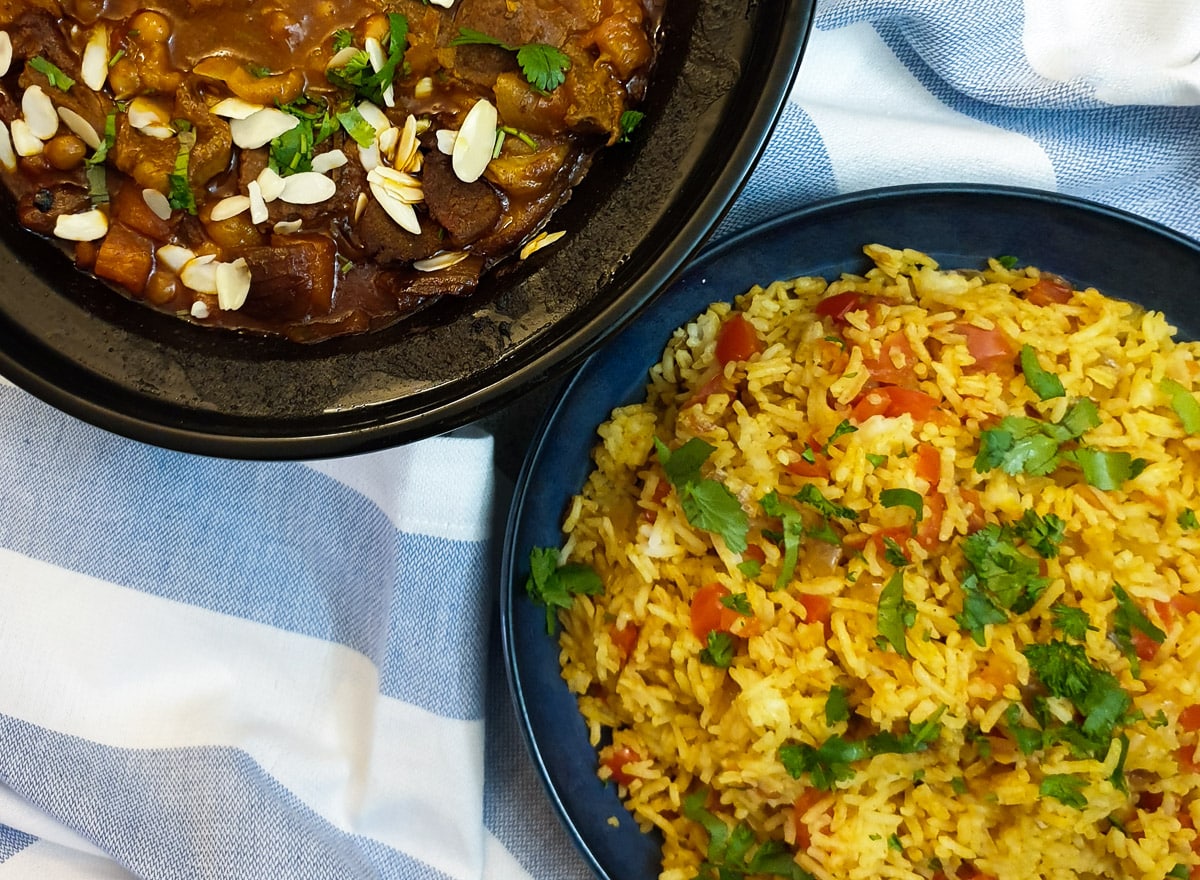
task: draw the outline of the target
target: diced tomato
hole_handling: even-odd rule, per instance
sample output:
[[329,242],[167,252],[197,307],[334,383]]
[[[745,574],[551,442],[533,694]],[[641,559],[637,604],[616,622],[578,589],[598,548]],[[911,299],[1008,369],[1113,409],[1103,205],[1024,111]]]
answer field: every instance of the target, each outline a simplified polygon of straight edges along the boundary
[[1142,791],[1138,794],[1137,801],[1137,807],[1142,810],[1149,812],[1156,811],[1161,808],[1164,799],[1163,792]]
[[882,341],[878,358],[864,358],[864,363],[875,381],[888,385],[899,385],[914,382],[913,367],[916,362],[916,356],[908,339],[903,331],[896,331],[888,336]]
[[737,611],[727,607],[720,602],[723,597],[730,595],[730,591],[722,585],[714,583],[701,588],[692,599],[690,613],[692,633],[703,642],[712,631],[731,632],[734,624],[740,616]]
[[1183,729],[1192,732],[1200,731],[1200,704],[1192,704],[1181,711],[1179,718],[1179,723]]
[[827,596],[816,594],[810,594],[801,592],[797,597],[805,610],[806,623],[821,623],[827,641],[832,635],[831,621],[832,603]]
[[919,544],[926,549],[930,549],[937,545],[945,508],[945,496],[936,492],[932,492],[924,498],[922,520],[917,523],[915,537]]
[[1143,661],[1148,661],[1154,658],[1159,647],[1158,643],[1145,634],[1140,630],[1134,630],[1131,635],[1131,639],[1132,645],[1138,658]]
[[742,554],[743,558],[747,560],[757,561],[760,565],[765,562],[765,553],[762,547],[758,545],[749,545]]
[[733,361],[745,361],[761,350],[761,344],[754,326],[740,312],[734,314],[724,322],[718,333],[715,351],[717,361],[723,365]]
[[938,400],[927,393],[918,390],[893,386],[885,386],[868,390],[854,405],[851,412],[852,419],[861,422],[874,415],[882,415],[893,418],[908,413],[917,421],[929,421],[938,406]]
[[821,799],[823,792],[816,788],[809,788],[796,799],[793,806],[793,820],[795,829],[796,849],[801,852],[806,852],[811,845],[812,841],[811,828],[803,821],[803,816]]
[[941,470],[941,456],[936,448],[928,444],[919,444],[916,449],[915,475],[934,486],[939,482]]
[[821,317],[828,317],[836,323],[845,323],[845,316],[851,312],[862,310],[866,307],[869,298],[859,293],[851,291],[837,294],[827,297],[818,302],[815,307],[816,314]]
[[1188,594],[1178,594],[1167,602],[1156,601],[1155,605],[1164,627],[1170,628],[1176,615],[1185,616],[1191,613],[1200,613],[1200,597]]
[[913,530],[906,526],[899,526],[880,529],[871,535],[870,541],[875,547],[876,555],[882,558],[887,548],[887,540],[891,539],[903,549],[907,540],[913,536]]
[[728,390],[723,372],[719,369],[714,367],[711,372],[704,380],[692,395],[683,405],[684,409],[704,401],[713,394]]
[[625,771],[626,765],[643,760],[641,755],[629,746],[616,746],[609,750],[602,760],[602,764],[610,769],[613,779],[620,784],[628,787],[636,777]]
[[1192,744],[1176,749],[1175,756],[1178,763],[1185,772],[1193,773],[1200,772],[1200,765],[1195,756],[1196,745]]
[[1025,291],[1024,296],[1025,300],[1035,305],[1042,306],[1067,303],[1071,297],[1073,290],[1069,282],[1058,276],[1044,273],[1032,287]]
[[964,369],[971,372],[1008,372],[1013,371],[1016,353],[1009,339],[998,328],[984,329],[965,322],[961,322],[955,325],[955,330],[965,337],[968,351],[976,363]]
[[[671,487],[668,481],[664,479],[658,482],[651,496],[651,500],[656,504],[660,505],[669,493]],[[656,521],[657,515],[657,510],[643,508],[639,516],[643,521],[652,523]]]
[[621,627],[613,626],[609,627],[609,633],[614,645],[620,653],[623,661],[628,659],[636,646],[641,629],[636,625],[628,623]]
[[[828,479],[830,475],[829,463],[828,459],[821,450],[821,446],[810,438],[805,445],[806,453],[801,453],[785,465],[785,469],[790,473],[803,477]],[[805,455],[813,460],[808,461]]]

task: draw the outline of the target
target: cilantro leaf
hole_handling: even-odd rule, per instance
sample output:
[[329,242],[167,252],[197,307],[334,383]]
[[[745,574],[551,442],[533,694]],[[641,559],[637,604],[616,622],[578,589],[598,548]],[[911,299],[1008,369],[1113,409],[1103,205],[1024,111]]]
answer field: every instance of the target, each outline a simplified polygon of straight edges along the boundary
[[1192,508],[1186,508],[1178,514],[1176,520],[1182,529],[1187,530],[1192,530],[1200,528],[1200,519]]
[[1066,521],[1051,512],[1043,516],[1030,509],[1025,511],[1021,518],[1014,526],[1015,533],[1022,538],[1043,558],[1048,559],[1057,557],[1059,547],[1065,536]]
[[362,115],[357,107],[352,106],[337,113],[336,118],[343,129],[360,147],[369,148],[374,144],[377,134],[376,130]]
[[720,604],[745,616],[751,616],[753,612],[747,595],[743,592],[722,595],[719,599]]
[[747,548],[746,536],[749,528],[749,520],[737,499],[723,483],[700,476],[700,468],[715,448],[698,438],[692,438],[673,453],[659,438],[654,439],[659,460],[669,481],[676,490],[682,508],[689,523],[697,528],[720,535],[731,552],[740,553]]
[[619,118],[619,127],[620,133],[618,139],[618,143],[627,143],[631,141],[633,132],[637,129],[644,119],[645,113],[635,110],[624,110]]
[[1124,770],[1127,759],[1130,746],[1130,740],[1127,734],[1122,733],[1119,737],[1120,747],[1119,755],[1113,771],[1110,775],[1109,779],[1114,788],[1128,794],[1128,788],[1124,774]]
[[197,213],[197,205],[195,196],[190,187],[188,172],[191,152],[197,140],[196,134],[189,126],[179,131],[177,138],[178,142],[178,150],[173,170],[168,176],[168,202],[173,209],[183,210],[193,215]]
[[76,81],[51,62],[39,55],[28,60],[29,66],[47,78],[51,86],[66,93],[75,83]]
[[804,524],[799,510],[781,500],[774,490],[760,500],[763,510],[768,516],[781,518],[783,528],[782,537],[784,548],[784,553],[776,580],[773,589],[781,589],[789,583],[794,573],[798,558],[801,538],[804,532]]
[[850,779],[855,775],[851,763],[870,756],[867,745],[865,741],[847,741],[839,735],[832,735],[818,748],[802,743],[789,743],[779,747],[778,756],[785,769],[792,778],[798,779],[806,773],[810,776],[813,786],[824,790],[831,790],[838,782]]
[[1112,491],[1120,488],[1124,482],[1137,476],[1147,465],[1146,459],[1133,459],[1130,453],[1122,451],[1104,451],[1086,447],[1081,447],[1063,454],[1063,458],[1079,465],[1088,484],[1103,491]]
[[530,598],[546,607],[547,633],[553,633],[556,609],[570,607],[575,594],[595,595],[603,592],[603,584],[598,574],[588,566],[576,563],[558,566],[558,551],[553,548],[533,548],[530,553],[530,575],[525,584],[525,589]]
[[897,567],[902,567],[910,564],[910,560],[902,548],[894,538],[885,536],[884,540],[885,552],[884,550],[885,559],[888,563]]
[[1190,435],[1200,433],[1200,404],[1189,390],[1179,383],[1165,377],[1160,383],[1159,388],[1170,397],[1171,406],[1176,413],[1180,420],[1185,432]]
[[1131,703],[1131,698],[1121,687],[1115,675],[1092,665],[1083,645],[1054,640],[1047,643],[1027,645],[1022,651],[1035,675],[1051,695],[1069,700],[1084,717],[1080,730],[1089,745],[1100,751],[1106,749],[1115,727],[1125,715]]
[[998,264],[1007,269],[1011,269],[1017,266],[1019,261],[1017,257],[1012,255],[1003,255],[995,258]]
[[889,488],[880,492],[880,502],[884,508],[891,508],[899,506],[906,506],[913,510],[916,516],[916,522],[921,522],[924,514],[923,507],[923,497],[916,491],[905,488]]
[[982,589],[1003,609],[1019,614],[1027,612],[1049,584],[1048,580],[1040,576],[1040,566],[1038,560],[1021,552],[1012,541],[1009,531],[994,522],[969,535],[962,543],[965,558],[978,578]]
[[1020,352],[1020,364],[1027,384],[1042,401],[1065,396],[1065,388],[1057,376],[1041,367],[1035,350],[1030,344],[1024,344]]
[[353,35],[350,30],[342,28],[335,31],[333,36],[332,47],[334,54],[350,46],[353,40]]
[[698,655],[702,663],[726,670],[731,665],[734,651],[734,643],[733,638],[730,634],[714,630],[708,633],[706,641],[706,647],[702,648]]
[[1014,703],[1005,710],[1004,719],[1010,735],[1016,743],[1020,752],[1026,756],[1044,747],[1043,733],[1039,728],[1025,726],[1021,722],[1021,714],[1020,707]]
[[1188,880],[1191,872],[1187,865],[1181,863],[1176,865],[1166,874],[1166,878],[1173,878],[1173,880]]
[[796,864],[790,851],[779,841],[771,839],[758,844],[752,829],[743,822],[731,827],[704,806],[709,792],[701,789],[685,797],[682,804],[682,812],[685,817],[702,826],[709,837],[705,860],[700,866],[696,880],[738,880],[750,876],[778,876],[791,880],[813,880],[813,876]]
[[830,691],[827,698],[824,711],[825,720],[828,727],[848,720],[850,713],[848,698],[848,692],[844,687],[834,686]]
[[888,460],[888,456],[880,454],[868,453],[865,457],[872,466],[877,468],[886,464]]
[[1053,625],[1067,636],[1081,641],[1086,638],[1087,631],[1095,628],[1090,625],[1090,619],[1085,611],[1079,608],[1064,605],[1056,602],[1050,609]]
[[460,26],[458,35],[450,41],[450,46],[477,45],[487,45],[494,46],[516,53],[516,58],[527,81],[538,91],[551,92],[565,81],[565,74],[571,65],[570,58],[556,47],[541,43],[532,43],[519,46],[514,46],[480,31]]
[[1052,774],[1044,777],[1039,787],[1039,794],[1043,797],[1051,797],[1070,807],[1077,809],[1083,809],[1088,803],[1087,798],[1083,795],[1082,790],[1086,785],[1086,781],[1080,776],[1073,774]]
[[1036,476],[1043,476],[1052,472],[1058,464],[1062,444],[1078,438],[1086,431],[1100,424],[1098,407],[1090,398],[1082,398],[1071,405],[1058,422],[1052,423],[1022,416],[1006,416],[997,427],[982,431],[980,448],[974,464],[975,472],[982,473],[998,467],[1010,475],[1025,473]]
[[805,484],[794,497],[798,500],[813,507],[825,517],[846,519],[857,522],[858,516],[857,512],[850,508],[836,504],[826,499],[822,492],[813,484]]
[[761,572],[761,565],[756,559],[749,559],[741,562],[737,567],[740,572],[748,578],[754,579],[758,577]]
[[1113,615],[1112,635],[1129,662],[1131,671],[1135,678],[1140,676],[1140,665],[1137,650],[1133,642],[1133,631],[1137,630],[1156,644],[1161,644],[1165,638],[1165,632],[1150,621],[1124,589],[1118,584],[1114,583],[1112,589],[1114,595],[1119,603]]
[[376,104],[386,104],[385,95],[391,86],[402,63],[407,48],[408,32],[408,22],[406,16],[395,13],[388,13],[389,29],[381,44],[386,54],[385,60],[378,71],[374,70],[369,54],[365,51],[356,52],[342,67],[328,69],[325,76],[332,84],[351,91],[361,98]]
[[897,571],[890,578],[880,593],[877,605],[877,628],[880,635],[902,656],[909,657],[905,638],[907,628],[913,625],[916,619],[916,605],[904,598],[903,587],[903,572]]

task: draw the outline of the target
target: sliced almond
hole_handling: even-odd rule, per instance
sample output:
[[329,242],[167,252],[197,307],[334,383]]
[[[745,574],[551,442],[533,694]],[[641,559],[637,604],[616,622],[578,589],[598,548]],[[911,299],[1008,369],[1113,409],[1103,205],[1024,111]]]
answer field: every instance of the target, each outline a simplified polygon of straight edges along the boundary
[[386,55],[379,40],[374,37],[367,37],[364,41],[364,48],[367,53],[374,72],[378,73],[386,63]]
[[457,131],[449,129],[440,129],[435,133],[438,151],[446,155],[452,155],[457,137]]
[[453,6],[454,0],[429,0],[434,5],[449,9]]
[[273,231],[282,235],[293,234],[300,231],[302,227],[302,220],[290,220],[288,221],[280,221],[274,224]]
[[368,101],[363,101],[356,107],[363,119],[378,133],[390,127],[391,123],[389,119],[382,109],[373,103]]
[[234,119],[230,121],[232,139],[237,146],[243,149],[256,149],[265,145],[275,138],[298,126],[300,122],[298,118],[275,108],[268,107],[260,110],[243,119]]
[[210,315],[210,311],[208,305],[202,300],[195,300],[192,305],[190,311],[191,316],[196,319],[201,320],[207,319]]
[[50,140],[58,130],[60,121],[52,101],[42,88],[35,84],[26,89],[22,97],[22,112],[31,134],[43,141]]
[[305,205],[316,204],[327,200],[336,194],[336,185],[332,179],[315,171],[313,172],[303,172],[284,178],[284,188],[280,196],[280,200],[289,204]]
[[267,166],[260,174],[257,179],[261,189],[261,193],[265,202],[270,203],[279,198],[283,191],[285,183],[284,179],[276,172]]
[[7,75],[10,69],[13,55],[11,38],[7,31],[0,31],[0,77]]
[[172,209],[169,201],[165,195],[157,190],[152,188],[145,188],[142,192],[142,196],[145,203],[156,216],[165,221],[170,219],[172,215]]
[[93,91],[98,92],[102,90],[107,79],[109,70],[109,51],[107,26],[100,21],[93,29],[81,59],[81,79],[86,86]]
[[337,69],[344,67],[353,59],[357,56],[360,50],[352,46],[348,46],[338,51],[331,59],[326,66],[326,70]]
[[391,108],[395,106],[395,102],[394,83],[389,85],[382,91],[382,96],[385,106]]
[[387,189],[396,198],[408,204],[416,204],[424,201],[424,194],[420,180],[409,174],[382,165],[368,173],[367,181]]
[[393,164],[396,168],[407,171],[412,170],[419,153],[419,142],[417,138],[417,122],[415,117],[410,115],[406,120],[395,149]]
[[415,211],[410,203],[403,201],[395,195],[384,185],[375,181],[369,181],[368,185],[378,201],[390,218],[404,229],[414,234],[420,235],[421,230],[420,224]]
[[467,114],[456,137],[452,153],[452,168],[460,180],[470,183],[479,179],[487,165],[491,160],[496,137],[498,116],[495,107],[484,98],[475,103]]
[[0,120],[0,165],[10,172],[16,170],[17,164],[17,158],[7,126]]
[[468,252],[460,251],[442,251],[427,259],[414,261],[412,265],[414,269],[423,272],[432,272],[447,268],[460,262],[468,256]]
[[377,141],[368,147],[360,147],[359,152],[359,157],[360,163],[364,169],[369,172],[381,165],[380,152]]
[[177,133],[174,128],[167,125],[150,125],[139,130],[144,135],[161,140],[166,140],[175,137]]
[[184,265],[179,274],[180,279],[185,286],[192,290],[201,293],[216,294],[216,274],[215,255],[207,254],[193,258]]
[[152,126],[166,127],[170,121],[170,115],[167,109],[154,100],[143,96],[138,96],[131,100],[127,109],[127,119],[130,125],[137,129],[142,130]]
[[264,104],[256,104],[235,96],[221,100],[211,108],[211,114],[228,119],[246,119],[265,108]]
[[255,179],[249,183],[247,188],[250,205],[250,214],[252,223],[259,224],[266,222],[269,216],[269,209],[263,196],[260,183]]
[[378,144],[381,155],[392,161],[394,157],[396,148],[400,138],[400,130],[394,126],[391,126],[379,133],[378,138]]
[[230,311],[240,309],[246,300],[251,286],[251,273],[245,258],[239,258],[231,263],[216,263],[215,280],[219,307],[223,310]]
[[565,230],[560,230],[552,233],[548,233],[544,232],[540,233],[524,245],[520,250],[519,257],[521,260],[525,260],[534,253],[556,242],[565,235]]
[[108,231],[108,217],[102,210],[94,209],[89,211],[77,214],[67,214],[59,215],[56,219],[54,230],[54,235],[61,239],[72,241],[94,241],[104,237]]
[[195,252],[187,248],[177,245],[168,244],[158,248],[156,252],[157,261],[174,273],[178,275],[188,263],[197,258]]
[[418,99],[424,99],[430,97],[433,92],[433,81],[431,77],[421,77],[414,86],[414,97]]
[[338,149],[333,149],[317,155],[313,157],[311,164],[313,171],[318,173],[325,174],[348,163],[348,158],[342,150]]
[[13,120],[11,124],[11,136],[14,149],[17,155],[23,157],[28,157],[39,155],[44,149],[44,143],[32,133],[26,120],[19,118]]
[[368,196],[364,193],[360,192],[357,196],[354,211],[353,220],[356,224],[361,218],[369,202]]
[[213,205],[210,214],[210,220],[217,222],[223,221],[250,210],[250,200],[248,196],[242,195],[235,195],[223,199]]
[[99,149],[103,142],[100,136],[90,123],[76,111],[66,107],[58,107],[57,112],[61,120],[71,132],[78,136],[92,150]]

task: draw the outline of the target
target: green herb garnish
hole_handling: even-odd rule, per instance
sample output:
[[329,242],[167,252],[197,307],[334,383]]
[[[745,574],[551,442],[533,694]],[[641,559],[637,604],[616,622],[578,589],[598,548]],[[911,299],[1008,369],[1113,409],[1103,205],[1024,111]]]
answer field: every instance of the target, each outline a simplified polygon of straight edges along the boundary
[[643,121],[645,116],[643,112],[635,110],[624,110],[619,117],[619,135],[617,141],[619,143],[629,143],[633,133]]
[[1024,344],[1020,352],[1020,364],[1027,384],[1042,401],[1065,396],[1065,388],[1057,376],[1041,367],[1035,349],[1030,345]]
[[565,81],[565,74],[571,65],[569,57],[556,47],[541,43],[532,43],[519,46],[511,45],[477,30],[460,27],[458,35],[450,41],[450,46],[477,45],[491,45],[516,53],[517,61],[527,81],[536,89],[542,92],[551,92]]
[[719,668],[726,669],[731,665],[734,651],[734,640],[730,634],[714,630],[708,633],[705,646],[699,653],[700,662]]
[[1165,377],[1160,383],[1160,389],[1169,396],[1172,408],[1176,413],[1186,433],[1190,435],[1200,433],[1200,404],[1189,390],[1179,383]]
[[828,727],[848,720],[850,713],[848,698],[848,692],[844,687],[834,686],[830,691],[827,698],[824,711],[825,720]]
[[880,502],[884,508],[891,508],[899,506],[906,506],[913,510],[916,516],[916,522],[920,522],[923,518],[923,497],[916,491],[905,488],[891,488],[880,491]]
[[749,527],[748,518],[737,499],[723,483],[701,476],[700,468],[716,448],[695,437],[673,452],[659,439],[655,438],[657,454],[669,481],[675,489],[688,522],[695,527],[721,536],[729,550],[739,554],[747,548],[746,537]]
[[1119,603],[1113,615],[1112,636],[1129,662],[1131,672],[1135,678],[1140,677],[1140,665],[1136,649],[1133,643],[1133,630],[1139,631],[1156,644],[1162,644],[1166,633],[1148,619],[1124,589],[1114,582],[1112,590]]
[[1053,774],[1045,777],[1039,787],[1039,794],[1043,797],[1051,797],[1070,807],[1077,809],[1082,809],[1089,803],[1081,790],[1087,785],[1084,779],[1074,774]]
[[880,635],[902,656],[909,656],[905,638],[907,628],[913,625],[916,619],[916,605],[905,598],[903,590],[903,572],[897,571],[890,578],[880,593],[877,605],[877,628]]
[[29,66],[46,77],[52,87],[67,93],[76,81],[51,62],[41,56],[36,56],[28,60]]
[[195,196],[190,187],[188,173],[190,154],[197,140],[196,134],[188,122],[178,121],[179,132],[177,137],[178,149],[173,171],[168,175],[168,202],[173,209],[182,210],[194,215],[198,212]]
[[525,584],[526,593],[536,602],[545,605],[547,632],[553,634],[556,609],[569,608],[576,594],[596,595],[603,592],[603,583],[597,573],[589,566],[576,563],[558,565],[559,553],[555,548],[534,548],[530,554],[530,575]]
[[1071,638],[1081,641],[1085,639],[1087,631],[1094,629],[1086,612],[1079,608],[1056,603],[1050,607],[1052,618],[1053,626]]
[[792,852],[780,842],[772,839],[758,844],[753,831],[743,822],[731,827],[705,807],[709,791],[701,789],[684,798],[682,806],[683,816],[703,827],[709,837],[705,860],[700,866],[696,880],[739,880],[751,876],[777,876],[792,880],[813,880],[813,876],[795,863]]

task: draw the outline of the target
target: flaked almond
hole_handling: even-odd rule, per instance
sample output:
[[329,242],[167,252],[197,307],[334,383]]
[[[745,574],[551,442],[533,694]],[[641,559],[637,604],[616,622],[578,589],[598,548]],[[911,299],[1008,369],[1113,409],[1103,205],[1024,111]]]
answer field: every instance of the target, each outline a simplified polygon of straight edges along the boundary
[[10,69],[13,55],[11,38],[7,31],[0,31],[0,77],[7,75]]
[[381,162],[380,150],[377,141],[366,147],[360,147],[359,152],[360,163],[365,171],[369,172],[380,166]]
[[414,97],[418,99],[424,99],[432,96],[434,83],[431,77],[423,77],[418,80],[414,86]]
[[358,112],[369,125],[371,125],[377,134],[387,129],[391,124],[389,119],[382,109],[373,103],[368,101],[363,101],[357,107]]
[[359,50],[352,46],[347,46],[340,50],[331,58],[326,67],[326,70],[339,69],[344,67],[358,55]]
[[446,155],[452,155],[457,137],[457,131],[448,129],[439,129],[435,135],[438,151]]
[[311,163],[312,171],[323,174],[347,164],[348,158],[342,150],[338,149],[332,149],[314,156]]
[[44,143],[32,133],[27,122],[23,118],[13,119],[11,126],[11,137],[15,153],[19,156],[28,157],[39,155],[44,149]]
[[202,300],[195,300],[192,305],[190,311],[191,316],[196,319],[201,320],[207,319],[210,315],[210,311],[208,305]]
[[426,259],[414,261],[412,265],[414,269],[423,272],[432,272],[451,267],[467,257],[469,253],[462,251],[442,251]]
[[43,141],[50,140],[58,130],[60,121],[53,103],[41,86],[35,84],[26,89],[22,97],[22,112],[31,134]]
[[408,204],[417,204],[424,200],[423,188],[420,180],[410,174],[381,165],[369,173],[367,177],[368,182],[385,188],[396,198]]
[[386,54],[383,49],[380,41],[374,37],[367,37],[364,41],[364,48],[367,54],[374,72],[378,73],[386,63]]
[[84,84],[90,89],[97,92],[102,90],[107,79],[109,68],[109,51],[107,26],[100,21],[93,29],[82,56],[80,76]]
[[293,234],[300,231],[302,227],[302,220],[296,220],[280,221],[274,224],[273,231],[278,234],[284,235]]
[[414,234],[419,235],[421,231],[419,220],[412,205],[393,194],[386,186],[379,182],[369,180],[368,184],[374,196],[391,219],[404,229]]
[[284,188],[280,196],[280,200],[289,204],[305,205],[316,204],[327,200],[336,194],[336,185],[332,179],[315,171],[297,173],[284,179]]
[[178,275],[189,262],[197,258],[196,252],[178,245],[168,244],[160,247],[156,250],[156,256],[158,263]]
[[449,9],[453,6],[454,0],[429,0],[434,5]]
[[228,119],[245,119],[264,109],[264,105],[256,104],[235,96],[221,100],[211,108],[211,114]]
[[285,181],[277,172],[267,166],[260,173],[257,179],[261,189],[261,193],[265,202],[270,203],[279,198],[284,189]]
[[177,133],[172,127],[165,125],[149,125],[139,131],[144,135],[161,140],[166,140],[175,137]]
[[250,209],[250,200],[248,196],[242,195],[235,195],[223,199],[213,205],[210,214],[210,219],[215,222],[220,222],[231,218],[245,212]]
[[252,223],[259,224],[266,222],[269,216],[268,208],[265,200],[262,194],[261,185],[256,179],[249,183],[247,188],[250,205],[250,214]]
[[15,171],[17,164],[17,158],[7,126],[0,120],[0,165],[10,172]]
[[90,123],[77,112],[67,107],[58,107],[57,112],[62,122],[92,150],[99,149],[103,142],[100,136]]
[[139,130],[143,130],[150,127],[169,127],[170,117],[169,111],[155,100],[142,96],[137,96],[129,104],[127,110],[127,119],[130,125]]
[[457,135],[451,155],[452,159],[452,167],[457,177],[464,182],[471,183],[479,179],[487,165],[491,160],[496,137],[498,116],[495,108],[488,100],[481,99],[475,103],[467,114]]
[[417,138],[417,122],[415,117],[410,115],[406,120],[395,149],[395,154],[393,160],[394,167],[406,171],[415,171],[420,167],[419,150],[419,142]]
[[107,214],[100,210],[94,209],[86,212],[75,214],[64,214],[57,216],[53,233],[58,238],[71,241],[94,241],[102,238],[107,234],[109,225]]
[[368,196],[364,193],[360,192],[356,199],[353,217],[354,223],[357,223],[361,218],[369,202]]
[[534,253],[556,242],[565,235],[565,230],[560,230],[552,233],[541,232],[523,246],[520,251],[519,258],[522,260],[526,259]]
[[216,294],[216,274],[215,255],[207,254],[193,258],[184,265],[179,273],[180,280],[188,288],[199,293]]
[[230,124],[232,139],[237,146],[243,149],[256,149],[265,145],[275,138],[289,131],[299,125],[300,120],[296,117],[275,108],[266,107],[242,119],[231,119]]
[[156,216],[165,221],[170,219],[172,215],[172,209],[168,199],[164,194],[153,188],[145,188],[142,192],[143,200],[150,209]]
[[394,126],[391,126],[379,133],[377,141],[381,155],[392,161],[398,144],[400,139],[400,130]]
[[251,286],[251,273],[245,258],[239,258],[231,263],[222,262],[216,264],[215,281],[219,307],[223,310],[230,311],[240,309],[246,300]]

